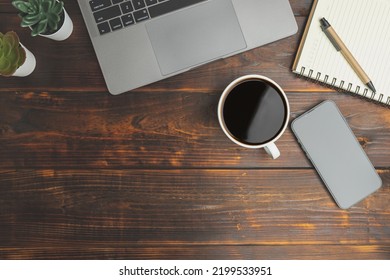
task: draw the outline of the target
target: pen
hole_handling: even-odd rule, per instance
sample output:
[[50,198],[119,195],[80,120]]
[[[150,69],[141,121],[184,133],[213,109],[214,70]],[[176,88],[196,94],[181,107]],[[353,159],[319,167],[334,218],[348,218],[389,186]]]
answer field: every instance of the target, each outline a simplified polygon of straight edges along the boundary
[[340,51],[355,72],[366,86],[376,94],[376,90],[371,80],[359,64],[338,35],[328,21],[323,17],[320,21],[322,30],[326,35],[339,53]]

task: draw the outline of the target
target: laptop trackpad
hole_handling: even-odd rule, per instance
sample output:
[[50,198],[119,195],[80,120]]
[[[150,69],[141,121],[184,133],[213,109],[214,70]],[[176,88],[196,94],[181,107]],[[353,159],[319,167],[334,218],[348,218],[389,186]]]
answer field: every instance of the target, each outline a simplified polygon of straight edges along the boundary
[[167,75],[188,68],[201,64],[214,59],[222,57],[242,49],[246,48],[246,43],[244,38],[233,6],[231,1],[221,0],[214,0],[175,13],[155,20],[146,25],[147,31],[160,67],[162,74]]

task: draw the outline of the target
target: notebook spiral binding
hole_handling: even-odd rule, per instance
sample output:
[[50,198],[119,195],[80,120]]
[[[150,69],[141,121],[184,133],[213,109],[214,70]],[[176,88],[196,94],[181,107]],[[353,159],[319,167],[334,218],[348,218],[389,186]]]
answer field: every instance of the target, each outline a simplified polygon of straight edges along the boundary
[[305,73],[307,67],[301,67],[301,71],[298,73],[296,73],[297,76],[304,79],[337,91],[361,98],[365,100],[369,99],[370,101],[375,103],[386,107],[390,105],[390,98],[389,96],[384,104],[382,101],[384,94],[379,94],[379,98],[375,100],[375,96],[379,93],[372,92],[371,96],[367,96],[369,91],[368,88],[364,88],[363,92],[361,94],[360,91],[361,90],[360,86],[356,86],[355,90],[353,90],[353,84],[349,82],[346,90],[344,87],[345,81],[341,80],[339,85],[337,87],[337,78],[330,78],[329,75],[324,75],[324,80],[320,80],[323,74],[321,72],[317,72],[314,76],[315,71],[309,68],[307,73]]

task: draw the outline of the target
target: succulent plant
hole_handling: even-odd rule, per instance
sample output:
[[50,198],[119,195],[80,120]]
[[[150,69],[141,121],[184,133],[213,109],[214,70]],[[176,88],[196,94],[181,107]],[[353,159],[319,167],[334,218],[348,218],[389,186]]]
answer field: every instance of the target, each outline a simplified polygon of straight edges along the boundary
[[15,8],[19,10],[19,15],[22,19],[21,26],[24,27],[30,27],[32,31],[31,35],[34,36],[41,34],[50,34],[56,32],[60,28],[61,16],[63,12],[64,3],[62,1],[52,0],[13,0],[12,3]]
[[0,75],[7,76],[11,76],[25,61],[26,57],[26,53],[22,46],[20,45],[19,38],[15,32],[10,31],[5,34],[0,32]]

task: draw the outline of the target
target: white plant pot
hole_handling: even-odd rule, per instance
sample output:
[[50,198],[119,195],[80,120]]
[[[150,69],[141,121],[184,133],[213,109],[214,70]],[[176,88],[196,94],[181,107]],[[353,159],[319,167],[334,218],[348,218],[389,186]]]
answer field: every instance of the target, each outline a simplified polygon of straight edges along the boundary
[[26,59],[24,63],[16,70],[12,76],[23,77],[30,75],[34,70],[36,66],[36,61],[35,57],[24,45],[20,43],[21,47],[22,46],[26,53]]
[[71,34],[73,30],[73,23],[71,19],[65,9],[63,9],[64,13],[64,20],[63,24],[60,28],[59,30],[52,34],[48,35],[46,35],[40,34],[40,36],[48,38],[54,40],[58,41],[62,41],[68,38]]

